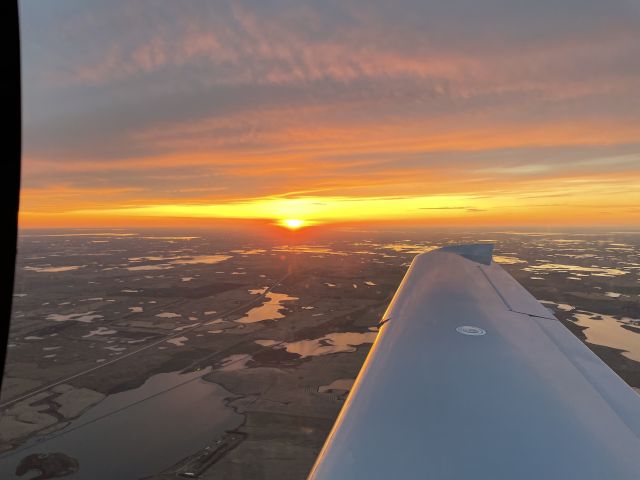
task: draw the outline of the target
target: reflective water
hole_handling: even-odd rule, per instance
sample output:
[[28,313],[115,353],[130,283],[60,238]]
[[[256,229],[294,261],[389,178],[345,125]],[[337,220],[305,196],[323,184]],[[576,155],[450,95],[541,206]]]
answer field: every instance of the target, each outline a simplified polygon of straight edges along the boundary
[[23,269],[29,271],[41,272],[52,273],[59,272],[63,272],[75,270],[85,267],[87,265],[82,265],[78,266],[60,266],[56,267],[48,266],[40,266],[42,267],[34,266],[27,266]]
[[7,479],[21,478],[14,474],[17,465],[21,459],[32,453],[62,452],[79,461],[80,469],[77,473],[66,477],[70,479],[99,480],[132,479],[155,473],[169,467],[186,456],[212,443],[228,429],[233,429],[241,423],[242,417],[225,405],[225,400],[230,394],[220,386],[200,379],[210,369],[185,374],[175,373],[162,373],[150,377],[141,387],[109,396],[72,422],[64,430],[42,438],[40,442],[31,441],[19,450],[0,456],[0,478]]
[[225,371],[234,371],[244,369],[252,357],[247,354],[235,354],[221,360],[218,370]]
[[291,353],[296,353],[302,357],[317,356],[325,355],[344,352],[351,352],[355,351],[357,346],[367,343],[373,343],[377,335],[377,332],[368,332],[362,333],[344,332],[342,333],[331,333],[320,338],[286,343],[282,344],[284,349]]
[[239,323],[254,323],[269,320],[284,318],[284,314],[280,311],[284,308],[283,302],[289,302],[297,300],[299,298],[280,293],[268,292],[265,296],[266,300],[263,304],[248,311],[244,317],[236,320]]
[[524,270],[537,272],[541,271],[568,272],[587,272],[595,276],[614,276],[627,274],[628,272],[620,269],[597,266],[585,266],[562,264],[547,263],[545,264],[530,266]]
[[356,379],[350,378],[346,379],[338,379],[334,381],[327,385],[323,385],[318,387],[318,393],[330,393],[334,391],[349,391],[352,387]]
[[633,360],[640,362],[640,318],[632,318],[624,317],[617,319],[610,315],[582,311],[573,314],[573,318],[576,324],[587,327],[584,331],[588,342],[598,345],[604,345],[624,351],[622,355]]

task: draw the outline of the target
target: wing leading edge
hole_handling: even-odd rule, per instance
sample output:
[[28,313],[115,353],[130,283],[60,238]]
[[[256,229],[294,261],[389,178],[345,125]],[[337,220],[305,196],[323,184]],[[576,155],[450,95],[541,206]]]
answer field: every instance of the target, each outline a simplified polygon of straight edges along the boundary
[[499,265],[487,259],[487,247],[459,246],[417,255],[387,310],[381,330],[309,477],[314,480],[337,479],[520,479],[640,479],[640,397]]

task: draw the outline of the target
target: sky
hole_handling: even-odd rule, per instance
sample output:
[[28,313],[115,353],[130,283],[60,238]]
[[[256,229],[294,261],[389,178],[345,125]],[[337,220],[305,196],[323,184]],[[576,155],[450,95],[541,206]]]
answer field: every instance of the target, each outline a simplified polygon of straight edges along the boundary
[[274,221],[299,218],[310,224],[408,222],[427,225],[640,226],[640,0],[411,0],[323,1],[285,0],[219,1],[167,0],[22,0],[20,4],[23,99],[23,156],[20,219],[21,227],[183,224],[239,219]]

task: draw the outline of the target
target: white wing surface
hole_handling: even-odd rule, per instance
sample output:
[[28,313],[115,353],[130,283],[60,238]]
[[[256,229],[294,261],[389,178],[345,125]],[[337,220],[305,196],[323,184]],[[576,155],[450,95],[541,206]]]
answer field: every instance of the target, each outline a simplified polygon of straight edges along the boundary
[[492,245],[454,246],[416,256],[385,314],[380,332],[309,478],[315,480],[384,479],[483,480],[514,479],[640,480],[640,397],[498,264],[491,261]]

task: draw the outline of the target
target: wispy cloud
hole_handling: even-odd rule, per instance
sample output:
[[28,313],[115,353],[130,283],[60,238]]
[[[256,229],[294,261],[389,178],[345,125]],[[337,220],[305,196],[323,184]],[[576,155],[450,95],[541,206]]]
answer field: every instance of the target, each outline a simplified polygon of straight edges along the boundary
[[[573,196],[614,185],[627,195],[640,175],[640,97],[635,93],[640,82],[640,9],[625,0],[606,2],[570,0],[515,3],[502,0],[453,0],[449,2],[425,2],[259,0],[226,2],[52,0],[21,3],[24,94],[24,202],[30,211],[69,211],[81,193],[83,208],[103,205],[114,211],[124,205],[231,202],[272,196],[287,192],[319,192],[328,196],[376,197],[446,195],[483,196],[509,205],[509,199],[528,192],[532,208],[535,196],[557,196],[562,186]],[[466,212],[485,213],[483,206],[467,205]],[[113,191],[106,206],[103,191]]]

